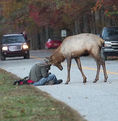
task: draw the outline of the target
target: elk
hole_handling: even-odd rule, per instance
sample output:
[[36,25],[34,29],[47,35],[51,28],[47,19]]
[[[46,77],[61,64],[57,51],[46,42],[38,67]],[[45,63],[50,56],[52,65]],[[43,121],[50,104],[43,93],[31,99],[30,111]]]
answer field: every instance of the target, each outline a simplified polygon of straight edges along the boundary
[[71,60],[74,59],[75,59],[76,62],[79,70],[80,70],[81,73],[83,78],[83,83],[86,83],[87,77],[84,75],[81,64],[80,57],[84,55],[90,55],[95,59],[97,66],[97,70],[95,80],[92,82],[96,83],[99,78],[100,67],[102,64],[104,75],[104,82],[106,82],[108,77],[107,75],[105,63],[104,59],[101,56],[101,49],[103,45],[104,41],[103,39],[94,34],[88,33],[84,33],[80,34],[71,36],[65,38],[62,43],[49,58],[49,62],[53,65],[57,67],[61,70],[63,69],[63,68],[61,64],[64,60],[67,60],[67,79],[65,84],[68,84],[70,81],[70,76]]

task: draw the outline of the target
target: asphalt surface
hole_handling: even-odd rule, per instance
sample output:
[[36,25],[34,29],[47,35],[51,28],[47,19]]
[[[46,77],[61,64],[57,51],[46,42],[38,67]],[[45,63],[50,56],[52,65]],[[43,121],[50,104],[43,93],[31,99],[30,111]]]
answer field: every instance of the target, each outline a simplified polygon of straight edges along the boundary
[[[72,61],[71,76],[71,80],[69,84],[65,86],[65,83],[67,76],[66,62],[63,62],[63,67],[64,67],[63,71],[59,71],[56,67],[52,66],[51,69],[51,73],[54,73],[57,77],[59,79],[63,79],[63,83],[58,85],[40,86],[36,87],[43,91],[47,92],[52,96],[57,99],[63,102],[64,102],[77,111],[86,119],[89,121],[118,121],[118,71],[117,67],[118,63],[118,60],[110,60],[106,61],[106,65],[108,73],[109,79],[108,77],[108,82],[104,83],[103,80],[104,80],[102,70],[100,73],[100,78],[98,82],[96,83],[92,83],[95,77],[96,73],[96,64],[94,60],[90,57],[82,57],[81,59],[83,70],[85,74],[87,77],[87,83],[85,84],[82,83],[82,77],[75,63],[75,61]],[[22,78],[28,75],[31,67],[36,63],[40,62],[42,60],[40,57],[32,56],[32,59],[13,59],[9,59],[5,61],[1,61],[0,64],[0,68],[2,68],[8,71],[13,73]],[[36,51],[32,51],[33,56],[35,52]],[[38,50],[36,55],[38,55]],[[44,57],[42,53],[42,58]]]

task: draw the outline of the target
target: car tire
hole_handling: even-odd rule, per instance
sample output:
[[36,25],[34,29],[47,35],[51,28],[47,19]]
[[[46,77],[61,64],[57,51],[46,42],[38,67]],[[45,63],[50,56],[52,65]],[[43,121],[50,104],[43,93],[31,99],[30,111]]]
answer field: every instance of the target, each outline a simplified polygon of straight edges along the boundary
[[106,56],[105,54],[104,59],[107,60],[107,55]]
[[25,55],[24,58],[25,59],[29,59],[30,57],[29,53]]
[[1,59],[2,61],[7,59],[6,58],[4,55],[3,55],[1,55]]
[[107,56],[104,52],[103,55],[104,60],[107,60]]

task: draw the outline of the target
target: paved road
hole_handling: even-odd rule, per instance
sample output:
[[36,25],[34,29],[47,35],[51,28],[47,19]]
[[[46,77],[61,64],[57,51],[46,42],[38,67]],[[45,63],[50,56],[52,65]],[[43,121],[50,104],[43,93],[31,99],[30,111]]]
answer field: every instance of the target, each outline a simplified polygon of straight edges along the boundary
[[[76,66],[75,61],[72,62],[71,77],[71,82],[67,85],[64,84],[66,80],[67,73],[66,66],[66,62],[63,63],[63,67],[64,67],[63,71],[59,71],[56,67],[52,66],[51,68],[51,72],[56,74],[58,79],[61,78],[65,81],[63,83],[59,85],[47,86],[39,86],[38,88],[49,93],[51,95],[57,99],[62,101],[69,105],[76,110],[89,121],[117,121],[118,119],[118,71],[117,67],[118,63],[118,60],[110,60],[106,61],[107,70],[109,76],[107,84],[103,82],[103,74],[101,70],[100,76],[100,80],[95,84],[91,82],[95,79],[96,69],[96,65],[93,59],[89,57],[82,57],[81,59],[84,73],[87,77],[88,82],[85,84],[82,83],[82,79],[81,75]],[[0,67],[4,69],[17,75],[22,78],[28,75],[29,72],[31,67],[36,63],[41,61],[41,57],[45,57],[46,53],[48,53],[48,57],[52,52],[53,51],[48,52],[44,51],[33,51],[31,53],[32,55],[32,59],[27,59],[25,60],[21,58],[22,59],[9,59],[5,61],[1,61],[0,63]],[[42,54],[45,53],[44,55]]]

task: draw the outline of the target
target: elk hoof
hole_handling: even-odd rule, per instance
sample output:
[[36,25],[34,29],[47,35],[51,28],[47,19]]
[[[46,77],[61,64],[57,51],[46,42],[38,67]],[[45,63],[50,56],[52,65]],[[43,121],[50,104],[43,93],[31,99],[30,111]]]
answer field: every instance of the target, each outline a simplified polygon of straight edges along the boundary
[[95,83],[98,81],[96,80],[94,81],[92,82]]
[[107,80],[104,80],[104,82],[107,82]]
[[104,82],[107,82],[108,77],[107,76],[104,80]]
[[83,83],[86,83],[86,80],[84,80]]
[[68,84],[68,82],[64,83],[67,84]]
[[83,83],[86,83],[87,81],[86,82],[87,78],[85,76],[83,79]]

